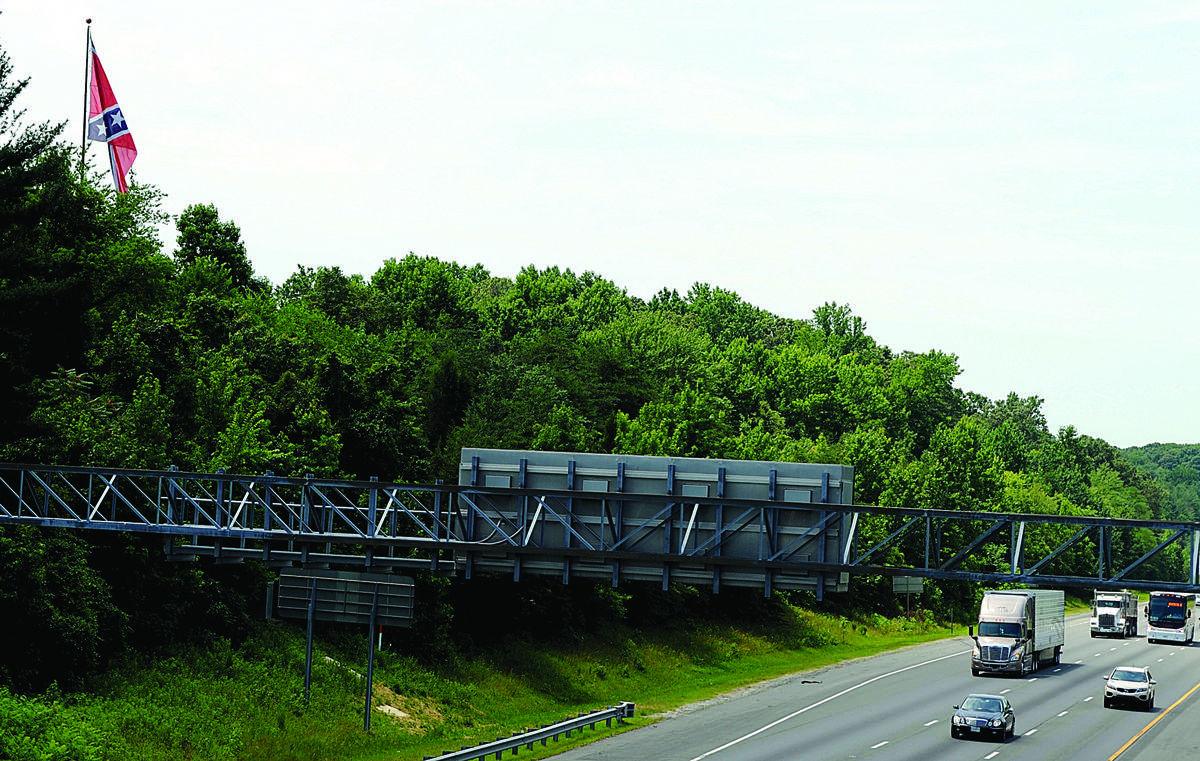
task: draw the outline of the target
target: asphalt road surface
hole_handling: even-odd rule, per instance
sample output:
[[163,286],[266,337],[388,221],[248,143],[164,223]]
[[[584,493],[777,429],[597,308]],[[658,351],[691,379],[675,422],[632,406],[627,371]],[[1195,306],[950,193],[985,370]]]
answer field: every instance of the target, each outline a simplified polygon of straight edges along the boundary
[[[1091,639],[1086,615],[1069,618],[1061,665],[1050,665],[1024,678],[970,675],[970,639],[961,637],[801,674],[684,712],[670,719],[555,756],[560,761],[745,761],[866,759],[870,761],[1000,761],[1109,760],[1120,751],[1120,761],[1180,761],[1200,751],[1200,688],[1200,645],[1148,644],[1141,633],[1137,639]],[[1006,743],[990,739],[952,740],[949,723],[954,705],[970,692],[1006,694],[1015,708],[1017,736]],[[1102,677],[1118,665],[1148,665],[1158,684],[1155,710],[1104,709]],[[1131,746],[1126,743],[1155,721]]]

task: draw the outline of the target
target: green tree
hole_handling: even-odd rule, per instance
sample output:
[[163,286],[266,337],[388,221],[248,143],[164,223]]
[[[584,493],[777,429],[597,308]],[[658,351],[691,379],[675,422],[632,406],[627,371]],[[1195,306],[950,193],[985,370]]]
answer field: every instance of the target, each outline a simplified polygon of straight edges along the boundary
[[177,221],[177,246],[175,254],[176,261],[185,266],[193,263],[202,257],[210,258],[220,264],[228,271],[231,283],[234,288],[245,290],[253,285],[253,269],[242,240],[240,227],[232,221],[222,221],[215,206],[210,204],[193,204],[184,209]]

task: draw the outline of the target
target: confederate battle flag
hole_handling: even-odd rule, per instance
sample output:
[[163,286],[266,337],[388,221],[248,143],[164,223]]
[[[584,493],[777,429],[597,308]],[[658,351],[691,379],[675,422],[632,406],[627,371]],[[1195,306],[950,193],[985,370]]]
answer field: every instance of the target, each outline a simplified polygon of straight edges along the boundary
[[89,82],[89,112],[87,134],[89,140],[106,143],[115,187],[120,194],[128,191],[127,175],[137,155],[137,149],[114,93],[89,36],[90,75]]

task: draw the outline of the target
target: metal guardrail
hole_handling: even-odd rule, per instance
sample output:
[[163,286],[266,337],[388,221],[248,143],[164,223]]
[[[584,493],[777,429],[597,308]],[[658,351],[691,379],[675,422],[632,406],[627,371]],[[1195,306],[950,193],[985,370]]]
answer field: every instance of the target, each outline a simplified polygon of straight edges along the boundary
[[557,741],[561,735],[569,737],[572,732],[589,727],[594,729],[601,721],[610,727],[614,719],[618,721],[634,717],[635,703],[623,702],[615,706],[514,735],[510,737],[454,751],[447,751],[437,757],[425,757],[425,761],[481,761],[490,755],[499,760],[503,753],[511,750],[515,756],[522,747],[532,751],[535,742],[545,746],[548,740]]

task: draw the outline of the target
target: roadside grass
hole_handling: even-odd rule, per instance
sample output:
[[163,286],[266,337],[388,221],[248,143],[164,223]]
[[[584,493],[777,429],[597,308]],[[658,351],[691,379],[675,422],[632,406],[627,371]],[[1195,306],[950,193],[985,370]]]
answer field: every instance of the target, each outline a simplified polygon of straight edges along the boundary
[[[371,735],[362,732],[363,688],[364,636],[344,634],[316,642],[311,704],[302,700],[303,631],[293,626],[264,622],[239,649],[222,642],[207,649],[190,649],[153,663],[127,663],[115,669],[88,694],[60,696],[55,690],[34,699],[0,690],[0,758],[47,761],[126,759],[356,759],[360,761],[419,759],[630,699],[638,705],[633,727],[653,721],[656,714],[766,679],[961,633],[926,620],[874,616],[853,620],[787,606],[782,618],[760,625],[706,624],[685,629],[640,631],[617,625],[590,634],[583,642],[555,647],[524,639],[502,639],[448,665],[432,668],[411,656],[384,648],[376,660],[374,705],[389,705],[401,714],[373,713]],[[596,730],[523,756],[534,759],[619,730]]]

